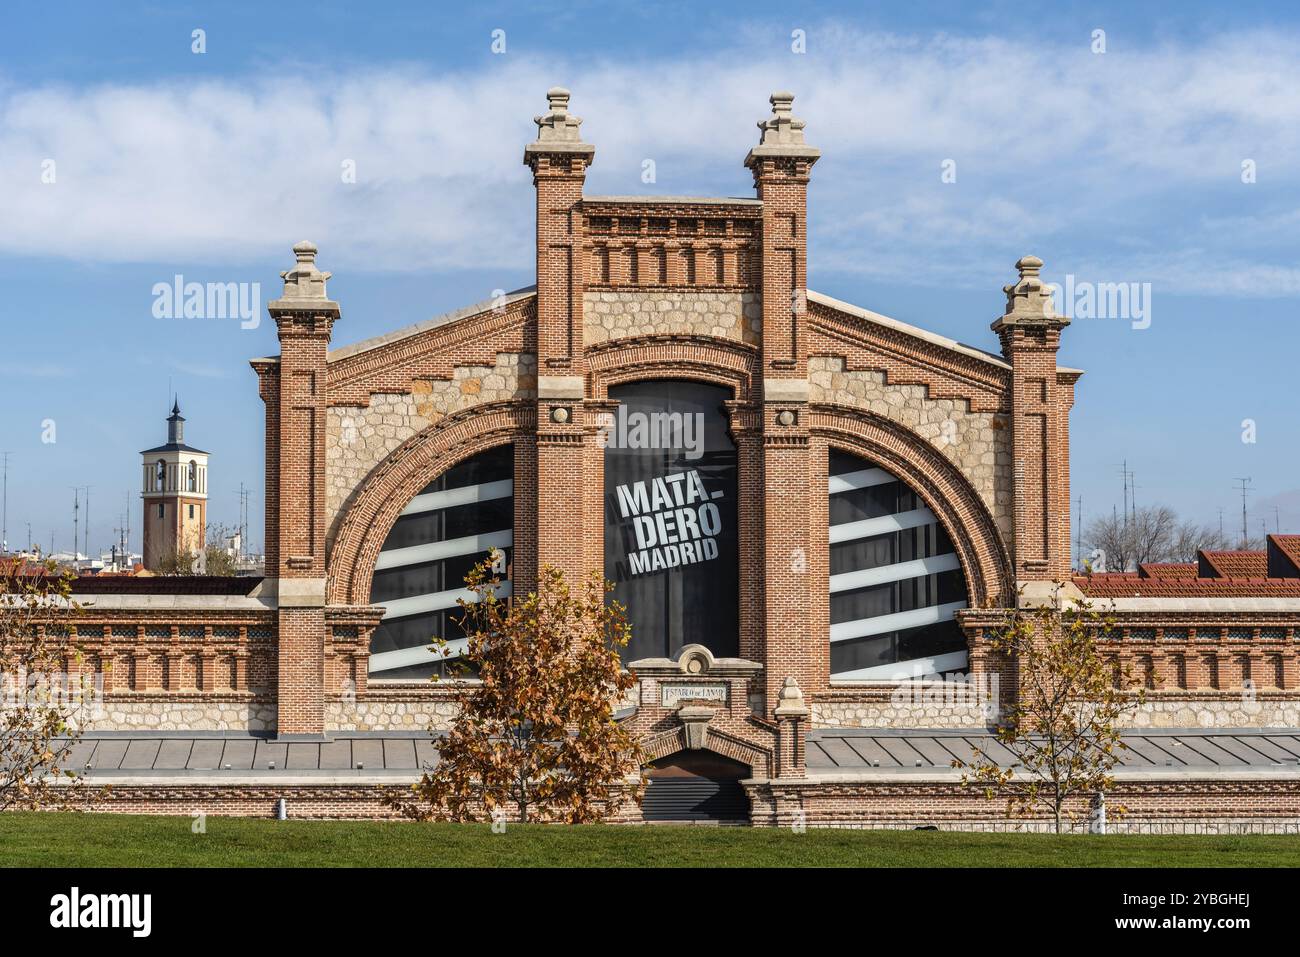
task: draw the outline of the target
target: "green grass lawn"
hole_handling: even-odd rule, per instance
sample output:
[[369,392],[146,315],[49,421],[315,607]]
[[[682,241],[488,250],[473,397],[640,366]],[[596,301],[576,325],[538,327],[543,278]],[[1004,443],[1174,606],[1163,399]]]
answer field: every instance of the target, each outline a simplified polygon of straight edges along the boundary
[[1099,866],[1300,866],[1300,838],[1285,836],[1071,836],[945,832],[814,830],[799,834],[784,830],[675,826],[508,826],[504,834],[493,834],[488,825],[286,821],[208,817],[204,834],[192,834],[190,817],[38,813],[0,813],[0,866],[116,866],[141,867],[236,866],[448,866],[471,867],[512,866],[836,866],[859,867],[940,866],[1076,867]]

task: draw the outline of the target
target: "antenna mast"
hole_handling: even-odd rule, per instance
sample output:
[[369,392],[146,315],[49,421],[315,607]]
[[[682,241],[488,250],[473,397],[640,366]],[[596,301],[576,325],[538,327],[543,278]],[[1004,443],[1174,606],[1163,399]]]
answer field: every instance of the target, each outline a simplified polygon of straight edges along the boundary
[[7,535],[7,485],[8,461],[12,452],[6,451],[0,453],[3,457],[3,498],[2,517],[0,517],[0,551],[8,552]]
[[1248,548],[1247,503],[1247,498],[1249,491],[1249,486],[1252,480],[1250,477],[1238,478],[1234,479],[1240,483],[1240,489],[1242,500],[1242,529],[1241,548],[1244,549]]

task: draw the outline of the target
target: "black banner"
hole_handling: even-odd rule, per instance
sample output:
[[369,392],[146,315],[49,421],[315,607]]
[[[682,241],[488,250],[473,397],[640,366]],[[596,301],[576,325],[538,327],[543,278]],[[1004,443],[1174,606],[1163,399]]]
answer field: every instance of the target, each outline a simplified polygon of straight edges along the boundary
[[701,643],[721,658],[738,654],[737,454],[723,403],[732,397],[726,388],[695,382],[667,380],[631,383],[610,389],[610,397],[620,402],[619,411],[601,420],[601,439],[605,445],[605,575],[616,584],[615,598],[627,606],[633,635],[624,655],[627,660],[674,655],[684,644]]

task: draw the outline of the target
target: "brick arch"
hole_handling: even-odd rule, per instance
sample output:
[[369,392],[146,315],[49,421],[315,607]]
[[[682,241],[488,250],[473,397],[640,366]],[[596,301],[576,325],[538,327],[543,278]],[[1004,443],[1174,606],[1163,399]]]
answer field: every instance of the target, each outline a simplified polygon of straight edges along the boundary
[[935,514],[953,542],[965,575],[971,608],[1006,606],[1012,602],[1014,587],[1009,554],[992,514],[960,469],[917,433],[891,420],[866,411],[817,404],[810,407],[810,432],[824,439],[831,447],[867,458],[907,483]]
[[455,413],[429,426],[395,449],[368,475],[347,503],[327,565],[327,593],[330,604],[368,605],[374,568],[381,546],[404,508],[428,483],[454,465],[491,448],[518,441],[534,432],[535,411],[530,403],[501,402],[481,405]]
[[610,386],[632,381],[651,379],[688,379],[713,383],[731,388],[736,401],[749,402],[758,366],[758,353],[755,347],[732,340],[705,336],[673,334],[641,336],[619,339],[588,349],[586,359],[591,382],[591,399],[606,400]]
[[[775,773],[775,752],[720,728],[709,727],[705,741],[705,749],[750,767],[753,776],[759,778],[773,777]],[[681,726],[652,736],[642,741],[642,757],[646,764],[688,750],[685,731]]]

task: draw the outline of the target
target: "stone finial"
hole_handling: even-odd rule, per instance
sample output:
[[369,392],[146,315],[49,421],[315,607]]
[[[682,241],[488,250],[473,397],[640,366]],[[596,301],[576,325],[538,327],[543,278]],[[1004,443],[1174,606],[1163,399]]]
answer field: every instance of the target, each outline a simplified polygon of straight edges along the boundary
[[772,115],[757,123],[760,132],[760,143],[750,151],[745,165],[752,165],[752,158],[762,156],[784,156],[805,158],[814,161],[820,156],[820,150],[808,145],[804,137],[805,122],[793,116],[792,107],[794,94],[787,92],[775,92],[769,98],[772,108]]
[[283,300],[328,300],[326,289],[326,282],[333,274],[317,270],[315,259],[318,251],[316,246],[308,241],[301,241],[292,248],[297,262],[292,269],[279,273],[284,282]]
[[1020,324],[1044,323],[1060,326],[1069,325],[1069,320],[1056,314],[1051,286],[1042,280],[1040,274],[1043,264],[1041,259],[1032,255],[1026,255],[1016,262],[1019,277],[1017,281],[1002,288],[1007,298],[1006,312],[994,325],[995,329],[1001,326]]
[[781,690],[778,703],[774,713],[779,718],[786,717],[790,718],[805,717],[809,714],[802,692],[794,676],[787,676]]
[[787,92],[775,92],[769,98],[772,108],[772,116],[758,122],[758,126],[761,132],[760,145],[805,145],[804,134],[805,122],[793,116],[792,109],[794,94]]
[[526,147],[526,153],[565,152],[581,152],[594,154],[594,147],[582,141],[579,128],[583,120],[569,112],[570,91],[561,87],[554,87],[547,91],[548,113],[534,117],[538,130],[537,140]]

